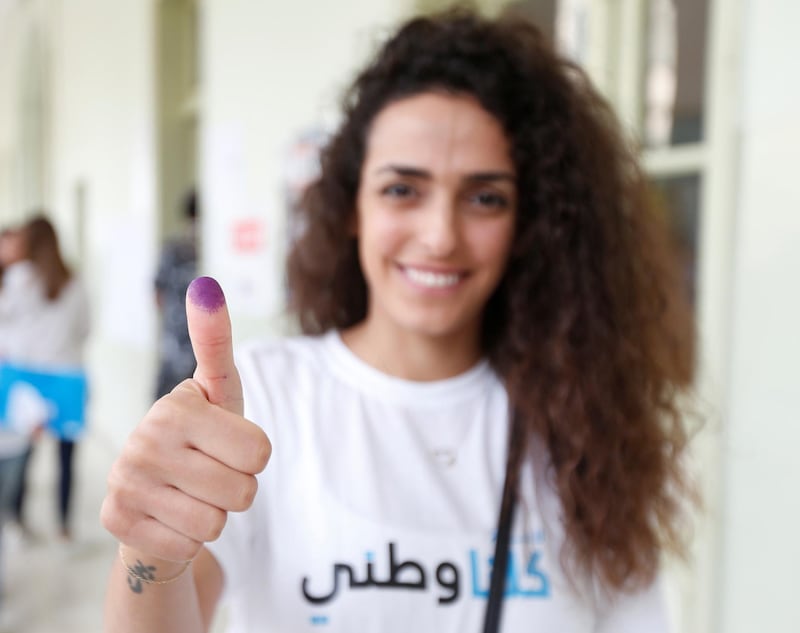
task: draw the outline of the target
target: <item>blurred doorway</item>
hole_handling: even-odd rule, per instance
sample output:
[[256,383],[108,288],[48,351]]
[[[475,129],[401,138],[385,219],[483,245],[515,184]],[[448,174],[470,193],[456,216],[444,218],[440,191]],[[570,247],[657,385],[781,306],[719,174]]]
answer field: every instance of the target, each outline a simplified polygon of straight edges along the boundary
[[198,173],[198,134],[201,114],[199,108],[200,66],[199,62],[200,42],[200,19],[198,3],[194,0],[162,0],[158,5],[157,45],[158,155],[160,223],[159,231],[162,238],[178,231],[182,223],[181,202],[189,189],[197,185]]

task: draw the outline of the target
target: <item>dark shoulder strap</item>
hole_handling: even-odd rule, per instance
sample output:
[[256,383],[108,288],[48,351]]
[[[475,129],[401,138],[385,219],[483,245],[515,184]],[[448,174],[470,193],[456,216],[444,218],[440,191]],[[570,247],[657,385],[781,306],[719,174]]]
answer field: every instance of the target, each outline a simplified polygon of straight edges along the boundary
[[518,447],[514,444],[520,440],[517,433],[518,421],[516,413],[512,411],[512,417],[509,438],[509,446],[503,492],[497,531],[489,594],[485,615],[483,633],[497,633],[499,629],[505,588],[511,529],[516,502],[516,483],[515,469],[519,468],[518,458]]

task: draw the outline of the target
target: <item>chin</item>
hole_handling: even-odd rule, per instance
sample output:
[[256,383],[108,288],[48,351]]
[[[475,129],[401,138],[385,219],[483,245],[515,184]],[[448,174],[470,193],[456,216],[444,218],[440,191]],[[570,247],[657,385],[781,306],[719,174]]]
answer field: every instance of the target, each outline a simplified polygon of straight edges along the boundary
[[422,319],[405,323],[404,331],[422,337],[433,339],[451,338],[464,330],[463,325],[453,320],[431,319]]

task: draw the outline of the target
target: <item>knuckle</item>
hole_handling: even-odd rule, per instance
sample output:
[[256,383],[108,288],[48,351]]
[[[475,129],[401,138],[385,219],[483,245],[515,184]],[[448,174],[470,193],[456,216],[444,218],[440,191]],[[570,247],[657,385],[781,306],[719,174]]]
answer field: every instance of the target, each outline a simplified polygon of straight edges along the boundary
[[254,442],[253,447],[254,454],[253,457],[253,472],[258,473],[264,470],[272,454],[272,446],[270,441],[264,433],[258,442]]
[[148,422],[159,428],[170,427],[180,428],[183,420],[191,411],[199,399],[204,399],[203,392],[194,379],[187,379],[182,382],[170,393],[162,397],[154,403],[145,418],[145,422]]
[[130,437],[120,460],[118,460],[113,471],[119,474],[119,471],[125,471],[129,475],[133,471],[145,469],[152,454],[152,444],[147,437],[139,433],[135,433]]
[[145,420],[145,424],[142,429],[142,434],[149,438],[153,436],[162,438],[169,437],[180,431],[180,424],[183,417],[182,415],[183,403],[177,401],[168,395],[164,397],[154,405]]
[[116,534],[116,530],[118,525],[117,514],[113,506],[113,497],[106,497],[101,505],[100,514],[100,520],[101,524],[105,529],[113,534]]
[[246,455],[246,461],[242,463],[242,470],[250,474],[257,474],[264,470],[272,454],[272,446],[269,439],[263,430],[253,425],[256,432],[249,436],[246,446],[246,451],[243,451],[243,455]]
[[122,475],[119,471],[119,467],[114,466],[110,471],[107,478],[107,489],[105,501],[109,507],[109,511],[113,509],[121,512],[128,504],[126,501],[128,494],[129,478]]
[[198,397],[205,399],[206,395],[204,390],[201,386],[198,381],[193,378],[187,378],[179,383],[167,396],[162,397],[162,399],[175,400],[179,400],[183,401]]
[[[195,391],[195,385],[196,381],[192,378],[185,378],[176,384],[176,386],[171,390],[170,394],[177,394],[183,391]],[[165,396],[162,396],[162,400]]]
[[169,418],[175,406],[176,394],[175,389],[172,393],[161,397],[153,404],[143,419],[143,423],[140,427],[148,423],[154,423]]
[[115,496],[108,496],[103,502],[100,512],[100,518],[102,526],[110,533],[120,540],[124,540],[128,538],[130,534],[133,522],[129,520],[127,513],[123,511]]
[[236,511],[243,511],[249,508],[252,504],[255,498],[257,492],[258,486],[257,480],[255,476],[247,476],[241,478],[241,482],[233,498],[231,510]]
[[197,395],[188,390],[180,390],[180,385],[171,393],[164,396],[155,402],[129,438],[126,447],[133,451],[139,451],[138,455],[151,454],[160,450],[164,447],[182,444],[188,432],[189,425],[194,416],[192,412],[196,409]]
[[108,473],[106,478],[107,490],[109,494],[121,489],[123,482],[124,484],[125,479],[119,472],[121,468],[120,461],[118,460],[113,464]]
[[227,513],[218,509],[214,509],[206,522],[207,530],[204,539],[205,542],[209,542],[217,540],[222,533],[227,521]]

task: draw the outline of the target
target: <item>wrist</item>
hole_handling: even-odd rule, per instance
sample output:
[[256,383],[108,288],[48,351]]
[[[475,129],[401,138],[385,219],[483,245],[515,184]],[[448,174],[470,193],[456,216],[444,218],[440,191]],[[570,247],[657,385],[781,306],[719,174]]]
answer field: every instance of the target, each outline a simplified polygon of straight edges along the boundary
[[134,592],[141,593],[144,584],[159,585],[171,583],[184,576],[191,565],[192,560],[175,561],[163,559],[145,553],[121,543],[119,547],[119,558],[128,576],[128,584]]

